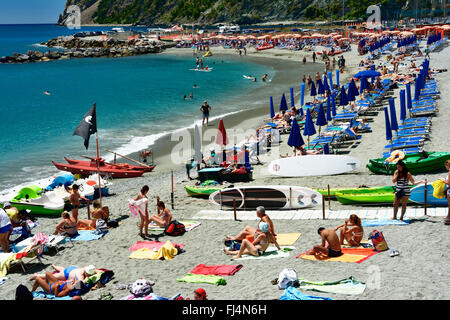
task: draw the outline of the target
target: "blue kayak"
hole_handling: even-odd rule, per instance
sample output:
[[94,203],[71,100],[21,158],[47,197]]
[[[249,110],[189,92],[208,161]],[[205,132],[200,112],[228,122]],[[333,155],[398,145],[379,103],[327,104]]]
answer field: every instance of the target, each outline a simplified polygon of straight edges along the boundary
[[[441,199],[435,198],[433,195],[434,190],[431,184],[427,184],[427,206],[444,206],[444,207],[448,206],[448,202],[446,197],[445,197]],[[410,200],[417,203],[422,204],[424,204],[424,192],[425,186],[426,185],[422,184],[411,189],[411,193]]]

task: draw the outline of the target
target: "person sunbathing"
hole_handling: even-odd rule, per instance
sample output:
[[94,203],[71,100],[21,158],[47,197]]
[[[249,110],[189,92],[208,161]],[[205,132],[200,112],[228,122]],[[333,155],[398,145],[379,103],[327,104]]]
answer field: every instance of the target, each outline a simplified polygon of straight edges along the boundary
[[60,234],[61,235],[71,237],[78,235],[78,224],[75,218],[68,213],[70,212],[64,211],[62,215],[63,220],[57,225],[53,234],[56,235]]
[[323,259],[335,257],[338,257],[342,255],[341,246],[339,238],[335,230],[330,229],[326,229],[322,227],[320,227],[317,232],[321,236],[322,240],[322,245],[315,245],[312,250],[308,251],[308,255],[314,255],[318,259]]
[[74,289],[76,280],[68,280],[70,281],[62,280],[58,280],[54,275],[49,272],[46,272],[44,277],[39,276],[35,278],[32,288],[32,292],[36,291],[40,286],[45,293],[54,295],[56,297],[62,297],[66,296]]
[[[240,241],[244,239],[248,236],[252,236],[256,239],[258,235],[261,231],[259,228],[255,228],[251,226],[246,226],[239,234],[233,237],[232,236],[228,236],[227,235],[226,240]],[[256,208],[256,213],[259,219],[261,220],[258,222],[265,222],[269,224],[269,229],[274,238],[275,236],[276,238],[276,233],[274,232],[274,228],[273,223],[269,216],[265,213],[265,208],[262,206],[260,206]]]
[[295,155],[297,156],[314,155],[318,154],[321,152],[318,150],[306,150],[304,146],[299,146],[301,147],[295,147]]
[[[72,280],[85,282],[91,276],[102,272],[102,270],[97,269],[92,265],[81,268],[74,266],[70,266],[66,268],[61,266],[57,266],[52,264],[51,267],[55,270],[52,275],[56,280],[65,281],[70,281]],[[45,274],[34,274],[29,280],[34,280],[37,278],[45,278]]]
[[233,255],[232,259],[237,259],[241,258],[243,254],[252,255],[257,257],[263,255],[271,243],[275,244],[278,250],[282,250],[273,236],[270,230],[269,224],[265,222],[260,222],[257,228],[261,231],[255,239],[251,242],[247,239],[243,239],[239,250],[232,251],[227,248],[224,248],[224,252],[228,255]]
[[159,200],[159,197],[157,197],[157,204],[158,214],[156,215],[152,215],[149,219],[150,222],[154,222],[156,224],[161,227],[166,227],[172,220],[172,215],[169,209],[165,207],[165,206],[164,202]]
[[364,234],[363,228],[361,224],[361,219],[357,215],[353,214],[347,219],[346,219],[344,224],[337,226],[334,230],[336,231],[340,229],[340,244],[343,245],[345,239],[349,245],[355,247],[359,246]]

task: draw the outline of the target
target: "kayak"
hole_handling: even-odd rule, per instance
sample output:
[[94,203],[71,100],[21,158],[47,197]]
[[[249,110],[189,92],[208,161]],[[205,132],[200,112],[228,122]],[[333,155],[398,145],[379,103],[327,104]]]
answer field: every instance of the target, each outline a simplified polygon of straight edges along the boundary
[[[393,187],[389,186],[384,186],[380,187],[369,187],[347,188],[330,188],[330,197],[336,197],[336,193],[349,193],[358,194],[375,192],[380,191],[391,191]],[[313,189],[315,190],[324,196],[328,196],[328,189]]]
[[259,51],[270,49],[274,48],[274,46],[272,45],[267,45],[263,46],[255,47],[256,50]]
[[[147,172],[152,172],[153,170],[156,166],[155,165],[147,166],[136,165],[132,165],[125,163],[117,163],[115,164],[106,162],[104,158],[100,158],[100,167],[106,166],[107,167],[109,166],[113,168],[135,170]],[[69,164],[91,166],[89,165],[95,165],[96,167],[96,159],[98,159],[93,157],[91,161],[81,160],[70,159],[66,157],[63,158],[69,163]]]
[[[450,153],[446,152],[426,152],[427,158],[423,158],[423,153],[406,154],[403,160],[411,174],[420,174],[441,171],[446,170],[444,165],[445,161],[450,159]],[[396,169],[396,164],[392,163],[385,164],[385,158],[379,158],[377,159],[370,159],[367,168],[372,172],[376,174],[393,175]]]
[[341,203],[344,204],[392,204],[395,199],[395,187],[387,186],[388,187],[372,188],[364,190],[359,190],[359,194],[357,191],[335,192],[336,199]]
[[98,172],[102,176],[110,176],[113,178],[128,178],[139,177],[143,175],[145,171],[141,170],[126,168],[116,167],[108,165],[101,165],[98,171],[96,161],[90,161],[89,165],[83,164],[71,164],[57,163],[52,161],[53,165],[59,170],[71,172],[73,174],[89,175],[94,174]]
[[186,185],[185,188],[186,191],[189,196],[205,197],[209,197],[209,195],[213,193],[222,189],[223,189],[223,187],[217,186],[190,186]]

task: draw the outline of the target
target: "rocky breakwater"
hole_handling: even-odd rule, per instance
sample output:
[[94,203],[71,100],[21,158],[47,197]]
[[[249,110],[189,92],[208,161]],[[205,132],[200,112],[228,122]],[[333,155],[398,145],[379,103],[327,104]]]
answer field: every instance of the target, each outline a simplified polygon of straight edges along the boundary
[[119,40],[111,38],[96,37],[81,38],[71,36],[67,37],[59,37],[40,44],[46,46],[50,49],[45,53],[38,51],[29,51],[25,54],[16,53],[11,56],[6,56],[0,57],[0,63],[20,63],[41,62],[66,59],[77,58],[112,57],[121,57],[139,55],[162,52],[164,49],[175,46],[175,43],[158,41],[153,39],[145,38],[138,38],[126,40]]

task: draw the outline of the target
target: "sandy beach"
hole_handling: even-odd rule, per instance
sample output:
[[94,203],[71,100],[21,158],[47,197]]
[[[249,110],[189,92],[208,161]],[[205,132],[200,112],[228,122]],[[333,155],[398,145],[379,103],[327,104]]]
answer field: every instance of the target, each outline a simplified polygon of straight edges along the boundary
[[[207,200],[188,197],[184,189],[185,184],[194,184],[187,181],[184,165],[173,166],[169,153],[175,142],[170,142],[167,136],[155,150],[156,171],[140,178],[119,180],[114,180],[110,190],[114,195],[103,199],[103,204],[109,206],[112,219],[121,219],[121,225],[99,240],[61,245],[59,254],[44,255],[44,265],[35,264],[24,274],[18,265],[7,274],[8,279],[0,287],[0,300],[14,299],[16,287],[21,283],[31,288],[32,282],[28,280],[33,273],[51,271],[51,264],[63,266],[75,265],[82,267],[90,264],[115,271],[114,279],[103,288],[90,292],[82,297],[86,300],[97,300],[102,293],[112,293],[114,301],[129,295],[128,290],[115,290],[115,284],[130,284],[141,277],[156,282],[152,290],[158,295],[171,297],[179,293],[192,299],[194,289],[203,287],[211,300],[258,300],[279,299],[283,292],[270,283],[285,268],[295,268],[299,277],[314,281],[334,281],[352,276],[357,280],[368,283],[363,295],[348,295],[314,292],[305,293],[340,300],[389,300],[450,299],[449,281],[447,272],[449,263],[447,234],[449,226],[444,225],[441,218],[428,217],[405,226],[366,227],[364,239],[374,228],[382,231],[390,248],[396,248],[401,254],[397,257],[390,257],[388,251],[377,254],[360,264],[350,263],[307,261],[295,257],[321,242],[316,230],[321,226],[331,228],[343,223],[343,220],[274,220],[276,233],[302,233],[289,257],[277,259],[233,261],[222,252],[224,236],[237,234],[246,225],[256,226],[256,220],[237,221],[225,220],[201,220],[201,225],[177,238],[162,236],[156,240],[183,243],[185,252],[168,261],[129,259],[129,249],[135,242],[143,240],[138,236],[138,219],[131,217],[127,199],[136,197],[142,185],[149,185],[150,213],[156,213],[156,195],[160,197],[170,209],[171,171],[174,175],[174,209],[172,213],[175,220],[190,220],[202,209],[218,209]],[[358,170],[344,175],[307,178],[283,178],[268,176],[267,165],[272,155],[260,158],[264,165],[255,166],[252,185],[287,185],[319,188],[367,185],[392,185],[392,177],[372,174],[365,166],[370,158],[379,158],[386,144],[383,109],[376,109],[371,117],[372,133],[363,133],[359,144],[350,149],[349,155],[358,158],[362,164]],[[276,111],[282,91],[289,100],[289,87],[300,88],[303,54],[307,56],[309,70],[323,71],[324,65],[320,58],[312,67],[311,52],[280,50],[274,49],[258,53],[249,49],[246,58],[261,62],[276,71],[271,84],[251,93],[261,95],[261,102],[245,111],[224,118],[227,129],[260,127],[268,116],[268,97],[273,94]],[[425,145],[425,151],[450,151],[450,142],[445,139],[450,113],[445,107],[444,101],[450,100],[450,74],[445,72],[435,75],[441,94],[439,115],[433,118],[431,138]],[[243,268],[233,276],[226,276],[226,286],[180,282],[176,281],[200,263],[209,265],[232,264],[242,264]],[[358,71],[357,63],[363,58],[357,55],[356,47],[352,44],[352,51],[344,53],[347,68],[346,73],[341,75],[341,84]],[[447,69],[450,49],[446,46],[431,54],[431,69]],[[60,218],[38,218],[39,225],[33,232],[52,233]],[[354,210],[368,207],[346,206],[332,200],[331,210]],[[428,179],[432,181],[445,176],[445,172],[436,174],[414,176],[416,180]],[[232,49],[212,48],[215,56],[236,54]],[[192,50],[173,48],[162,54],[192,54]],[[292,151],[285,143],[288,137],[284,134],[280,152],[284,154]],[[80,212],[80,218],[88,218],[84,207]],[[212,121],[209,127],[217,131],[217,121]],[[378,276],[376,285],[371,285],[375,272]],[[394,93],[397,97],[400,91],[396,89]],[[308,94],[305,100],[310,101]]]

